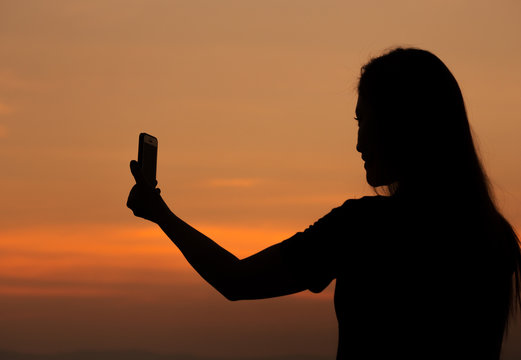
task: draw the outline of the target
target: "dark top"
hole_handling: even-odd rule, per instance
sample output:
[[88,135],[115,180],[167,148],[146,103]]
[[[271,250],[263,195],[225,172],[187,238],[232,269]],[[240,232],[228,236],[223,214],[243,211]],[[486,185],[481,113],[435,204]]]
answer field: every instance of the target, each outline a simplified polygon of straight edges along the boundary
[[336,279],[334,300],[339,329],[338,359],[498,359],[504,318],[503,314],[508,273],[501,265],[505,262],[501,251],[493,240],[497,235],[480,221],[479,216],[461,213],[447,205],[443,208],[434,206],[427,209],[412,202],[389,197],[375,196],[346,201],[307,229],[280,243],[282,254],[297,281],[313,292],[320,292]]

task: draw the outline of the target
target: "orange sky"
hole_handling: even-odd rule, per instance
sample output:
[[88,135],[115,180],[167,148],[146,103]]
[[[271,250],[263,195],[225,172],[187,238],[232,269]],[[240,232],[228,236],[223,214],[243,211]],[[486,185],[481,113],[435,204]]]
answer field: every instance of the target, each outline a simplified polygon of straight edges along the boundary
[[[416,46],[433,51],[450,67],[462,87],[473,129],[502,210],[516,228],[521,229],[521,106],[521,4],[518,0],[482,1],[286,1],[8,1],[0,1],[0,243],[0,349],[43,351],[138,348],[157,351],[226,355],[309,353],[334,356],[336,349],[336,332],[331,285],[324,294],[303,293],[283,299],[229,303],[196,276],[173,245],[154,227],[133,217],[124,204],[132,182],[128,169],[129,160],[136,157],[138,132],[145,131],[159,137],[158,181],[166,200],[177,214],[242,258],[301,230],[346,199],[370,193],[356,146],[356,125],[354,121],[355,88],[360,66],[383,50],[395,45]],[[521,345],[510,339],[508,350]]]

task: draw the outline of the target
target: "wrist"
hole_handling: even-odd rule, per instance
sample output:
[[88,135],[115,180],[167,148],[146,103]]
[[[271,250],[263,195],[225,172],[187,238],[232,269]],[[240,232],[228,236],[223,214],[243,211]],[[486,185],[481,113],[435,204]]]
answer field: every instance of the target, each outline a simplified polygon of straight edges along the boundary
[[156,220],[156,224],[162,227],[171,221],[172,217],[176,217],[175,216],[171,210],[165,204],[164,208],[160,211]]

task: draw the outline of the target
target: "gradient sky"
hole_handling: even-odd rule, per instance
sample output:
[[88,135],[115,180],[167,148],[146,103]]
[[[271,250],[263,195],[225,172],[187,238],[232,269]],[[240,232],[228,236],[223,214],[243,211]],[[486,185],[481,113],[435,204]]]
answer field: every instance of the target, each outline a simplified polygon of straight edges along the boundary
[[[368,59],[395,45],[420,47],[433,51],[448,65],[461,85],[475,136],[501,208],[517,230],[521,228],[521,4],[518,0],[334,1],[320,0],[206,1],[13,1],[0,0],[0,311],[0,348],[20,351],[47,352],[81,349],[140,349],[208,355],[335,354],[337,337],[331,286],[318,296],[307,292],[284,298],[229,303],[196,275],[169,240],[147,222],[134,218],[124,204],[132,183],[127,163],[137,156],[138,133],[144,131],[159,137],[158,181],[165,199],[179,216],[242,258],[300,231],[346,199],[373,193],[366,183],[361,160],[355,149],[357,127],[353,119],[358,71]],[[518,332],[507,342],[508,354],[521,353]]]

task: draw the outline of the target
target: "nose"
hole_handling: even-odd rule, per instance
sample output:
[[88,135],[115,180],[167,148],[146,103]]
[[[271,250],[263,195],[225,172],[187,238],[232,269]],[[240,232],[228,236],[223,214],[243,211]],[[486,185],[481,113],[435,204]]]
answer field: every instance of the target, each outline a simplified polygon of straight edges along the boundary
[[357,136],[357,140],[356,149],[359,153],[363,153],[366,147],[366,138],[367,136],[365,127],[360,124],[359,124]]

